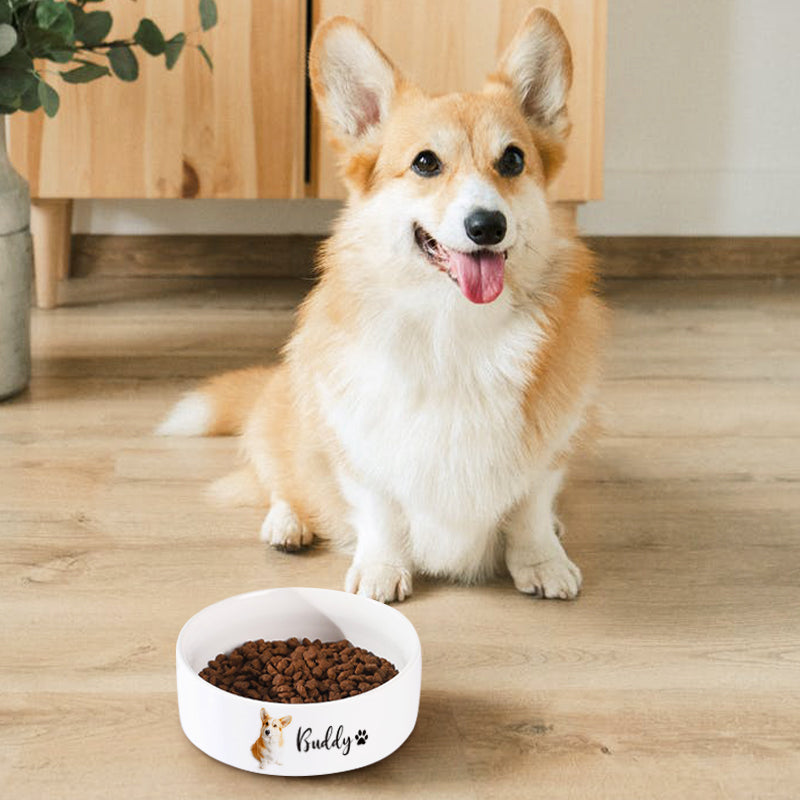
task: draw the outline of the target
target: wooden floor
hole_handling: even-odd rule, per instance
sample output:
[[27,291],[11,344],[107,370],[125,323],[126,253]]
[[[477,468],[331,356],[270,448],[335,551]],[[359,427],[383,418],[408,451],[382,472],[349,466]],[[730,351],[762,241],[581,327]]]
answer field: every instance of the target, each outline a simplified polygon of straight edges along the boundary
[[257,510],[222,511],[205,504],[203,487],[236,462],[233,440],[161,440],[150,435],[156,422],[183,390],[208,373],[273,358],[289,329],[295,304],[308,283],[163,279],[85,278],[69,282],[61,309],[34,315],[34,377],[29,393],[0,406],[0,615],[0,795],[10,798],[348,798],[574,798],[580,800],[663,798],[800,798],[800,282],[760,280],[615,281],[605,287],[617,321],[602,398],[607,432],[594,452],[576,462],[563,504],[568,550],[585,574],[584,590],[577,602],[536,601],[516,593],[508,581],[474,589],[416,581],[414,597],[401,607],[417,627],[423,644],[423,690],[418,726],[406,745],[382,763],[354,773],[316,779],[274,779],[236,771],[205,756],[184,738],[178,722],[174,674],[174,642],[184,620],[204,605],[238,592],[287,584],[341,588],[347,558],[324,550],[296,556],[266,551],[255,538],[262,517]]

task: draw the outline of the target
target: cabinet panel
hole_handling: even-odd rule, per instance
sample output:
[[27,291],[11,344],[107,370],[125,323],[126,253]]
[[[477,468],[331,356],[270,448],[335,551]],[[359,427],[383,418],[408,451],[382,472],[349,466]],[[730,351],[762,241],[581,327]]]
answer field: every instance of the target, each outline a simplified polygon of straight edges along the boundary
[[[331,16],[344,15],[358,20],[407,77],[431,93],[479,90],[529,9],[535,6],[546,7],[558,16],[572,47],[574,66],[574,79],[569,105],[573,125],[565,168],[553,184],[553,196],[556,200],[577,202],[600,198],[602,193],[606,20],[606,0],[438,0],[435,4],[425,0],[319,0],[315,5],[315,22]],[[343,189],[337,177],[334,155],[325,140],[318,114],[315,109],[312,167],[316,195],[320,197],[343,197]]]
[[188,31],[190,42],[202,41],[215,60],[214,72],[210,72],[197,51],[188,44],[174,70],[167,72],[163,59],[138,54],[141,74],[134,84],[107,77],[90,84],[71,86],[53,74],[52,82],[61,95],[61,110],[55,119],[46,119],[42,112],[14,115],[10,121],[9,150],[16,167],[28,178],[34,198],[165,198],[188,197],[243,198],[298,197],[304,194],[305,82],[305,2],[301,0],[218,0],[219,25],[213,30],[201,35],[196,0],[112,0],[104,5],[115,13],[114,37],[131,37],[141,17],[153,18],[168,37],[179,31]]

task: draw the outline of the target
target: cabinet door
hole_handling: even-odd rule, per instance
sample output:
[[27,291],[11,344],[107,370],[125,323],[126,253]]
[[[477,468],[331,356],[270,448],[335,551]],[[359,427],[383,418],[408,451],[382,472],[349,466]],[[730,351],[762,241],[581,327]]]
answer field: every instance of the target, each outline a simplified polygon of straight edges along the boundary
[[[602,174],[606,21],[606,0],[438,0],[434,3],[426,0],[319,0],[315,5],[315,22],[331,16],[344,15],[358,20],[407,77],[431,93],[478,90],[531,7],[544,6],[556,14],[570,42],[574,65],[574,78],[569,104],[573,124],[565,167],[553,183],[552,194],[555,200],[577,202],[600,198],[602,193]],[[317,197],[343,197],[343,189],[336,175],[335,158],[320,129],[319,116],[315,109],[313,116],[312,178]]]
[[255,198],[303,196],[304,188],[305,93],[305,0],[218,0],[219,24],[212,32],[200,33],[197,0],[111,0],[103,5],[114,13],[115,25],[110,37],[131,37],[141,17],[155,19],[168,38],[181,30],[189,33],[189,42],[202,42],[214,59],[214,73],[188,43],[174,70],[167,71],[163,59],[138,54],[141,74],[136,82],[126,84],[110,76],[85,85],[68,85],[55,74],[50,79],[61,95],[61,109],[54,119],[46,119],[42,112],[13,115],[10,126],[10,154],[16,166],[29,180],[34,198]]

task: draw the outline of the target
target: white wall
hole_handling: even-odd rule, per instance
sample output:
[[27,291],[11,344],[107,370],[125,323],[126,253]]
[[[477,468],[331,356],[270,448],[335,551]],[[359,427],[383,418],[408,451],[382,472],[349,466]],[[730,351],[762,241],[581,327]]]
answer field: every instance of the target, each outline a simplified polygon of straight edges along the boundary
[[800,235],[800,2],[795,0],[610,0],[606,119],[605,200],[582,209],[581,222],[586,232],[604,234],[725,235]]
[[[677,235],[800,235],[800,0],[610,0],[606,121],[605,199],[580,209],[581,227],[586,234]],[[76,204],[75,231],[103,233],[326,233],[339,204],[321,201],[81,201]]]

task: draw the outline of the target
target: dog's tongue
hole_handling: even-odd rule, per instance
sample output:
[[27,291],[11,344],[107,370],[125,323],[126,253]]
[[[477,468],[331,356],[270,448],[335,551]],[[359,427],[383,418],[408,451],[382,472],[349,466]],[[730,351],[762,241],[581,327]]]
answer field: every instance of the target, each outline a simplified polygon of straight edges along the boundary
[[452,266],[451,272],[455,274],[458,284],[464,296],[472,302],[481,304],[491,302],[499,296],[503,288],[505,258],[503,254],[484,250],[479,252],[467,253],[456,251],[450,251],[448,255]]

